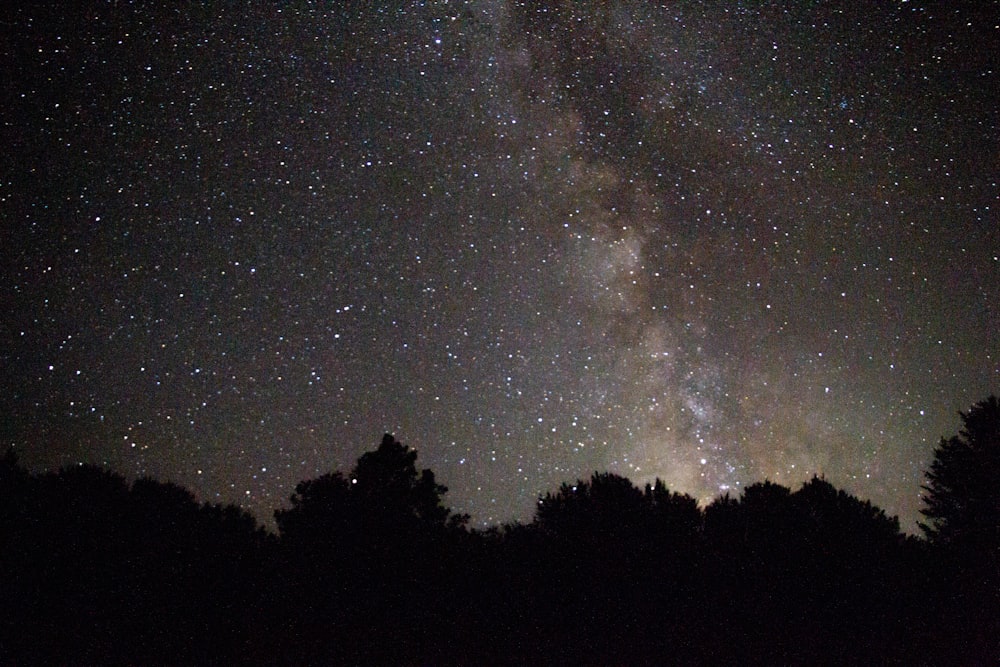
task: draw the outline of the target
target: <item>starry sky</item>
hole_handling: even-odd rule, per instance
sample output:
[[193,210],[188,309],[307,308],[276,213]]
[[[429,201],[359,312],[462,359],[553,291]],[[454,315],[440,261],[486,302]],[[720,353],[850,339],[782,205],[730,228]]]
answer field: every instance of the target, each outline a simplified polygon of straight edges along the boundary
[[1000,10],[996,2],[469,1],[161,3],[22,3],[3,17],[0,182],[0,433],[33,469],[86,461],[182,484],[209,502],[238,502],[266,522],[301,480],[350,466],[390,431],[449,487],[448,503],[480,525],[530,518],[538,494],[601,469],[644,483],[656,477],[705,501],[766,478],[794,488],[815,474],[884,508],[913,531],[924,469],[939,438],[958,432],[958,411],[1000,390]]

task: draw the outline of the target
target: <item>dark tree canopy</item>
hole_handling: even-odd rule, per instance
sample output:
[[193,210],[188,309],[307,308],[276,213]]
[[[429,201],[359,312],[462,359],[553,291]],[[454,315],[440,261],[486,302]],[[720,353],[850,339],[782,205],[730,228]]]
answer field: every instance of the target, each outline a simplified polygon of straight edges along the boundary
[[451,512],[441,504],[442,497],[447,491],[447,487],[436,483],[434,473],[428,469],[421,470],[419,476],[415,465],[417,452],[400,443],[391,434],[386,434],[377,449],[361,456],[352,474],[352,490],[361,500],[363,507],[369,512],[392,517],[411,516],[430,524],[443,524]]
[[748,657],[758,664],[999,664],[1000,606],[994,559],[956,559],[995,537],[998,419],[997,399],[988,399],[963,416],[963,432],[942,444],[928,477],[929,543],[900,535],[898,519],[815,476],[796,491],[769,481],[748,485],[739,497],[722,496],[702,510],[690,495],[671,492],[660,479],[641,488],[619,474],[599,472],[540,497],[533,522],[490,531],[471,530],[441,502],[447,490],[430,471],[417,468],[417,453],[388,434],[346,474],[336,471],[299,483],[288,507],[274,513],[281,537],[268,536],[237,506],[202,505],[183,487],[147,478],[132,481],[92,465],[31,475],[9,451],[0,465],[0,664],[731,664]]
[[925,472],[926,482],[923,497],[925,507],[920,512],[930,520],[922,528],[932,542],[976,551],[996,553],[1000,548],[1000,403],[995,395],[974,405],[968,412],[959,412],[963,425],[958,435],[940,441],[929,469]]
[[700,527],[703,520],[702,512],[698,505],[697,500],[689,495],[676,492],[671,492],[662,480],[656,479],[652,485],[647,484],[644,493],[644,498],[655,523],[658,527],[675,534],[694,534]]
[[868,543],[894,541],[898,539],[900,529],[898,517],[888,517],[885,512],[868,501],[863,501],[842,490],[838,490],[826,480],[819,477],[814,477],[807,482],[793,496],[804,524],[801,528],[804,532],[823,535],[842,542],[850,540],[863,541]]
[[0,651],[0,664],[234,664],[251,644],[244,627],[258,621],[259,597],[270,540],[251,515],[235,506],[200,505],[189,491],[175,484],[143,478],[130,484],[122,475],[91,465],[73,465],[54,472],[30,474],[10,451],[0,458]]
[[557,493],[548,493],[538,501],[535,520],[540,527],[553,532],[562,533],[581,531],[605,533],[635,524],[643,507],[643,493],[628,479],[612,473],[599,473],[595,472],[589,481],[579,480],[574,484],[563,483]]
[[350,508],[351,508],[350,483],[340,472],[332,472],[311,480],[299,482],[290,500],[292,507],[275,511],[276,524],[282,537],[287,540],[296,540],[307,536],[314,541],[318,535],[340,536],[351,523]]
[[688,495],[671,492],[660,478],[640,491],[628,478],[608,472],[595,472],[589,480],[579,480],[574,484],[563,483],[557,493],[548,493],[539,499],[536,509],[534,525],[549,534],[573,537],[585,536],[604,541],[610,538],[649,532],[664,537],[676,538],[693,535],[701,526],[702,514],[695,499]]
[[437,483],[433,472],[427,468],[418,473],[416,466],[417,452],[398,442],[392,435],[386,434],[376,450],[367,452],[360,457],[349,478],[337,471],[300,483],[291,499],[291,508],[275,511],[275,519],[282,536],[294,539],[300,535],[308,535],[310,540],[345,538],[350,531],[358,531],[363,524],[367,530],[408,530],[418,527],[442,527],[448,524],[461,525],[466,517],[454,514],[441,503],[447,487]]

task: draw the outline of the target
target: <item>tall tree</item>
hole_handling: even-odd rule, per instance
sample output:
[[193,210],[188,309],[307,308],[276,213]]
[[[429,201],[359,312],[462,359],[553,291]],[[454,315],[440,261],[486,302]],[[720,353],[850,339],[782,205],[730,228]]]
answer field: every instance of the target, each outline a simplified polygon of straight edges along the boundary
[[275,519],[283,539],[295,541],[305,539],[317,546],[334,544],[346,539],[385,537],[404,539],[404,534],[433,527],[462,526],[469,517],[452,513],[441,501],[448,487],[437,483],[433,472],[427,468],[418,472],[416,465],[417,452],[398,442],[392,435],[386,434],[377,449],[363,454],[349,476],[334,472],[300,483],[291,499],[291,508],[275,511]]
[[923,498],[925,507],[920,511],[930,520],[921,526],[940,558],[930,590],[931,605],[938,605],[941,611],[937,619],[941,661],[947,660],[957,664],[1000,664],[1000,556],[1000,403],[994,395],[974,405],[967,413],[959,413],[964,425],[958,435],[940,441],[930,467],[926,472]]
[[352,475],[352,490],[358,498],[362,508],[368,515],[394,519],[415,518],[425,523],[441,525],[446,521],[450,511],[441,504],[442,497],[447,491],[447,487],[436,482],[434,474],[430,469],[423,469],[418,476],[416,465],[417,452],[400,443],[391,434],[386,434],[376,451],[364,453],[359,459]]
[[933,543],[957,547],[964,551],[996,555],[1000,552],[1000,403],[995,395],[973,406],[967,413],[959,412],[964,426],[958,435],[940,441],[929,470],[925,472],[927,483],[922,487],[925,507],[920,512],[930,520],[920,526]]

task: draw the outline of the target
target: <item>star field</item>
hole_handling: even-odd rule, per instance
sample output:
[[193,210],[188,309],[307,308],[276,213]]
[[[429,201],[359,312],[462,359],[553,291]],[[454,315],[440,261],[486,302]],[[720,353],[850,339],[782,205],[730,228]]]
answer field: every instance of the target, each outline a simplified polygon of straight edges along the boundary
[[817,473],[914,526],[922,476],[937,440],[958,430],[957,414],[1000,386],[1000,98],[1000,13],[994,3],[454,2],[435,2],[259,4],[177,8],[127,2],[93,3],[80,11],[34,4],[12,11],[5,21],[0,214],[3,218],[0,347],[3,435],[33,467],[89,462],[181,483],[205,500],[238,502],[266,521],[300,481],[352,463],[387,431],[420,451],[419,463],[450,487],[449,503],[479,525],[529,517],[538,494],[602,469],[642,482],[657,478],[704,501],[765,478],[794,487]]

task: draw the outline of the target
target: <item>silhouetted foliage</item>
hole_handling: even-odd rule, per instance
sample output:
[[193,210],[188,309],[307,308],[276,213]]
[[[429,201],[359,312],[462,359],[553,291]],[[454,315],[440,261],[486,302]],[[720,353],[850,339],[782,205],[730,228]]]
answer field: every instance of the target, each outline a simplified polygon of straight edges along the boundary
[[920,511],[931,521],[920,526],[932,542],[969,549],[996,552],[1000,547],[1000,402],[995,395],[974,405],[967,413],[959,413],[964,425],[958,435],[940,441],[929,470],[925,472],[926,482],[923,498],[926,507]]
[[676,537],[692,537],[701,527],[703,520],[703,515],[695,499],[689,495],[670,491],[660,479],[656,479],[652,485],[646,484],[644,498],[652,517],[655,531],[664,531]]
[[[275,519],[282,537],[292,537],[306,533],[316,536],[331,534],[342,536],[364,524],[367,530],[403,529],[408,530],[416,526],[441,528],[447,525],[452,512],[442,505],[442,498],[448,488],[437,483],[433,472],[425,468],[418,474],[415,464],[418,453],[386,434],[376,450],[361,455],[349,479],[337,471],[300,483],[291,499],[291,508],[275,511]],[[451,525],[461,525],[465,519],[459,514]]]
[[444,525],[451,511],[441,505],[441,498],[448,488],[436,483],[433,472],[425,468],[418,476],[415,464],[417,452],[398,442],[387,433],[377,449],[361,456],[352,474],[352,490],[359,498],[361,507],[368,517],[392,522],[413,517],[428,525]]
[[[747,486],[738,498],[725,494],[705,507],[656,480],[640,489],[625,477],[601,471],[540,497],[532,522],[470,532],[442,501],[446,491],[430,470],[418,470],[417,453],[386,434],[377,449],[363,454],[350,474],[333,472],[299,483],[288,507],[274,513],[280,537],[270,536],[239,507],[203,504],[177,484],[142,478],[133,482],[94,466],[73,466],[53,473],[29,474],[9,451],[0,461],[0,664],[732,664],[995,664],[1000,633],[997,574],[989,559],[970,557],[971,540],[946,539],[943,522],[929,543],[900,534],[898,519],[815,476],[796,491],[768,481]],[[966,418],[966,428],[944,459],[996,437],[984,419],[996,402],[981,404]],[[950,467],[934,467],[936,484]]]
[[0,571],[5,579],[0,604],[0,664],[204,664],[237,661],[256,639],[249,626],[263,599],[258,595],[266,570],[264,565],[270,540],[249,514],[235,507],[199,506],[190,493],[177,485],[142,478],[131,485],[120,475],[89,465],[67,467],[57,472],[30,476],[9,454],[0,463]]
[[335,539],[343,539],[346,532],[353,524],[353,500],[349,493],[349,483],[340,472],[332,472],[311,480],[302,481],[296,486],[295,493],[290,500],[292,508],[275,511],[275,521],[284,540],[299,540],[307,536],[314,540]]
[[[417,453],[386,434],[376,450],[364,453],[348,477],[336,471],[299,484],[288,508],[275,511],[286,563],[285,583],[302,604],[288,611],[289,621],[304,638],[311,661],[363,662],[372,659],[371,646],[377,646],[378,661],[396,662],[431,641],[430,636],[441,630],[433,623],[416,621],[450,613],[453,598],[442,595],[456,573],[453,563],[466,516],[453,514],[441,501],[448,488],[436,482],[433,471],[416,469]],[[334,643],[338,654],[329,653]]]
[[626,478],[610,473],[599,473],[595,472],[589,481],[578,480],[576,484],[563,484],[558,492],[546,494],[537,504],[535,520],[541,529],[558,534],[585,535],[605,540],[613,535],[637,528],[644,506],[643,494]]
[[975,656],[978,664],[1000,664],[1000,402],[995,395],[976,404],[967,412],[959,412],[963,425],[958,435],[940,441],[925,477],[922,513],[930,520],[920,525],[934,549],[934,578],[930,583],[933,601],[940,605],[942,634],[952,640],[940,643],[962,655]]

